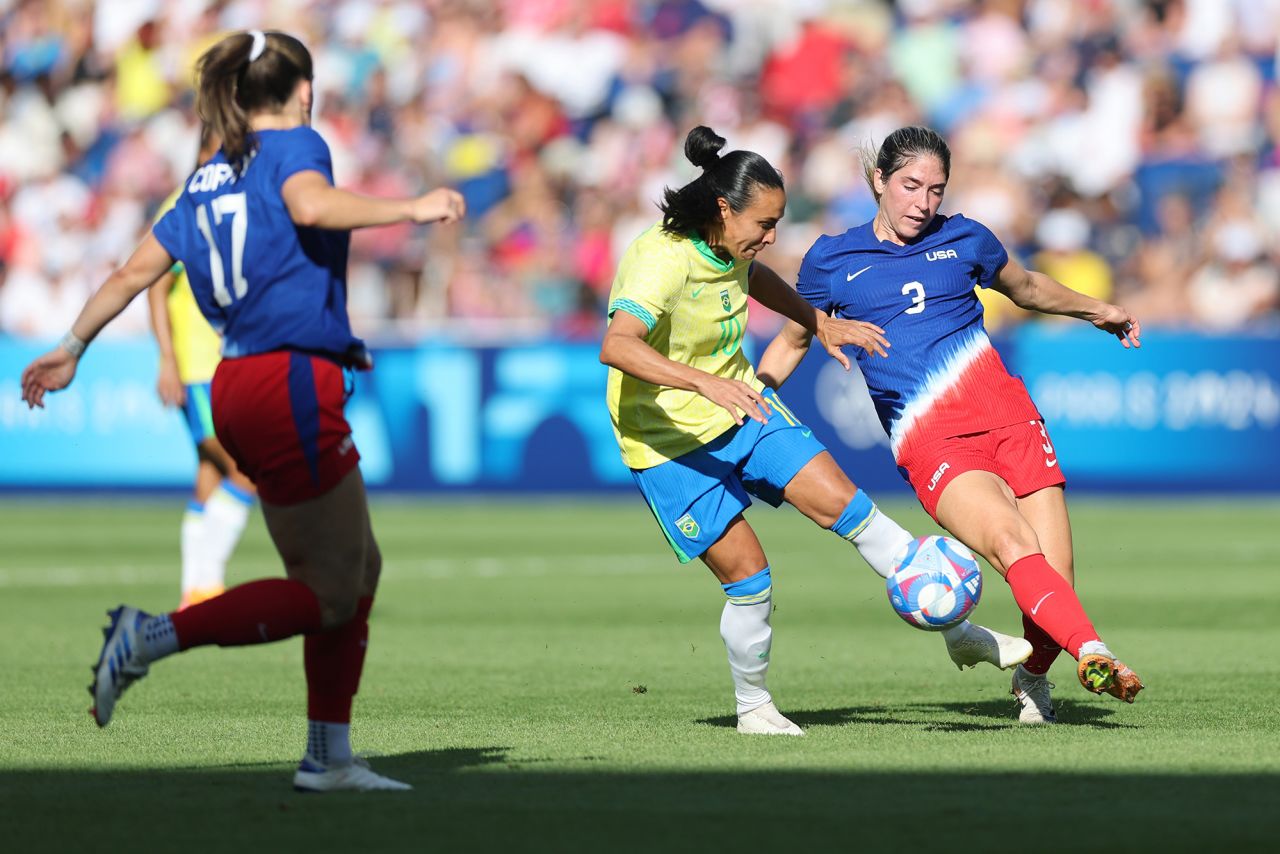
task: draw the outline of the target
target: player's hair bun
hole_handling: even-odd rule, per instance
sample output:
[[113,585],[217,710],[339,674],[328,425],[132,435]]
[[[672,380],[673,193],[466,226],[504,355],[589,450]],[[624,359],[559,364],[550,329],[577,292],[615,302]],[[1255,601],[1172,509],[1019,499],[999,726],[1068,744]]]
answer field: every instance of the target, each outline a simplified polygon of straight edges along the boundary
[[714,165],[719,159],[719,151],[726,145],[726,140],[718,135],[707,126],[697,126],[689,132],[685,142],[684,151],[688,160],[699,168],[706,169]]

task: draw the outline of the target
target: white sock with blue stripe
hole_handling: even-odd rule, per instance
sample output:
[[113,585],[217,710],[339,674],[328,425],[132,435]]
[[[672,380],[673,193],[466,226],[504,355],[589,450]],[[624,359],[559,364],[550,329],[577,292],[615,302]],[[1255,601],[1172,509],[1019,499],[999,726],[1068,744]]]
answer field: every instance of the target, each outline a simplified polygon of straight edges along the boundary
[[225,585],[225,567],[245,529],[254,497],[238,488],[227,480],[223,480],[207,501],[205,507],[205,538],[208,551],[208,562],[200,586],[204,588],[217,588]]
[[892,575],[894,555],[913,539],[912,535],[881,511],[864,491],[859,489],[830,530],[854,544],[863,558],[880,576],[887,579]]
[[181,524],[180,546],[181,550],[181,591],[183,595],[196,590],[201,586],[201,579],[208,574],[204,569],[207,559],[204,536],[205,526],[204,506],[195,500],[190,500]]
[[767,565],[764,569],[745,579],[722,586],[728,598],[722,614],[720,630],[726,647],[739,716],[772,701],[765,685],[770,653],[772,632],[770,621],[772,609],[770,569]]

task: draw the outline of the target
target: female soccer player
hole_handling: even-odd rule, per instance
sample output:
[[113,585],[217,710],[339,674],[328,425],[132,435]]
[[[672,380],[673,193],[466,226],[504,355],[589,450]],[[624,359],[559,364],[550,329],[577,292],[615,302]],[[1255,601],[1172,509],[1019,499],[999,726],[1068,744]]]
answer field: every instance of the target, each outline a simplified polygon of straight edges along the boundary
[[[728,596],[720,624],[735,688],[739,733],[803,735],[773,704],[765,679],[771,644],[771,571],[760,542],[742,514],[754,495],[775,506],[786,500],[818,524],[851,541],[878,574],[888,577],[893,555],[911,538],[846,477],[820,442],[755,375],[740,346],[747,319],[747,296],[792,319],[808,335],[816,335],[829,354],[848,368],[841,346],[854,343],[869,355],[887,355],[881,329],[870,322],[833,320],[812,308],[756,256],[774,241],[786,200],[781,176],[764,158],[747,150],[718,155],[726,140],[699,126],[686,138],[685,155],[704,173],[678,190],[666,190],[662,221],[638,237],[622,256],[609,299],[610,323],[601,347],[601,361],[610,366],[607,398],[622,456],[679,561],[702,557]],[[983,660],[1008,668],[1031,653],[1026,643],[973,626],[954,633],[953,660],[971,666]]]
[[364,661],[370,610],[381,564],[348,424],[343,416],[345,367],[370,367],[365,345],[351,334],[346,308],[346,263],[350,229],[399,222],[457,221],[465,211],[461,195],[441,188],[414,199],[371,199],[334,188],[328,147],[310,126],[312,59],[302,42],[284,33],[253,31],[227,36],[199,60],[198,110],[223,143],[219,154],[192,175],[175,206],[87,304],[59,347],[34,361],[22,374],[24,400],[40,407],[45,393],[68,386],[87,343],[136,296],[181,260],[201,310],[224,338],[223,355],[211,385],[216,435],[240,467],[259,487],[267,527],[286,567],[287,578],[255,580],[181,611],[154,616],[123,605],[112,613],[92,685],[95,721],[105,727],[121,694],[160,658],[198,646],[258,644],[302,634],[308,693],[308,745],[293,782],[301,791],[405,789],[409,786],[376,774],[350,750],[349,717]]
[[[1023,269],[985,226],[959,215],[937,216],[951,168],[947,144],[931,130],[908,126],[892,133],[865,166],[879,209],[874,219],[841,235],[820,237],[803,261],[796,288],[815,309],[838,317],[860,319],[882,327],[894,346],[887,360],[857,354],[866,382],[898,462],[927,512],[1004,575],[1024,616],[1025,636],[1035,650],[1014,672],[1012,690],[1021,706],[1019,720],[1029,723],[1055,722],[1046,673],[1062,648],[1078,660],[1078,677],[1086,689],[1132,702],[1144,684],[1104,646],[1073,590],[1073,554],[1061,467],[1041,417],[1022,383],[1010,375],[986,335],[974,286],[995,288],[1024,309],[1081,318],[1119,339],[1125,348],[1140,346],[1140,322],[1123,309],[1077,293],[1045,275]],[[761,357],[760,376],[779,385],[793,371],[809,345],[812,332],[792,322]]]
[[[225,588],[225,566],[243,533],[256,491],[251,481],[241,473],[214,434],[211,404],[211,381],[220,357],[221,339],[199,311],[183,266],[179,262],[147,291],[152,327],[161,354],[157,390],[163,403],[182,409],[196,449],[197,465],[193,499],[189,501],[181,526],[181,609],[221,594]],[[216,154],[220,145],[206,125],[202,125],[198,165],[202,165]],[[160,217],[172,209],[184,188],[179,187],[161,207]]]

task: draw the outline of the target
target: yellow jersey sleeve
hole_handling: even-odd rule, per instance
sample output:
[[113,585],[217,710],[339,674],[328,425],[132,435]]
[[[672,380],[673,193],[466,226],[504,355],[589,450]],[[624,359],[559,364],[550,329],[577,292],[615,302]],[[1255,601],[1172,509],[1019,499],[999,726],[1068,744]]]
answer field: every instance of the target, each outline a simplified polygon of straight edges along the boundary
[[[620,261],[608,302],[609,318],[623,310],[646,322],[646,343],[671,360],[723,378],[742,381],[759,390],[763,388],[740,349],[747,322],[747,261],[723,261],[698,238],[666,234],[658,225],[649,229],[630,245]],[[653,467],[703,446],[736,425],[730,413],[693,391],[651,384],[612,368],[609,373],[607,398],[623,461],[633,470]]]

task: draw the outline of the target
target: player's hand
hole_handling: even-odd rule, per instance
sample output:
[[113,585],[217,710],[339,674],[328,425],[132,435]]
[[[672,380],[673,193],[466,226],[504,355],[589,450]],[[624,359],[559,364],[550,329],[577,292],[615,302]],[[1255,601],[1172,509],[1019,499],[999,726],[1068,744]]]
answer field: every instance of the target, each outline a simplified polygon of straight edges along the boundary
[[1103,303],[1097,308],[1095,315],[1087,317],[1093,325],[1103,331],[1116,336],[1125,348],[1139,348],[1141,344],[1140,339],[1141,329],[1139,320],[1121,307],[1114,305]]
[[891,346],[884,336],[884,330],[877,326],[868,322],[833,318],[820,316],[816,336],[826,351],[848,371],[852,368],[848,358],[840,348],[849,345],[859,346],[870,355],[878,355],[887,358],[887,349]]
[[696,390],[700,395],[728,411],[738,426],[744,424],[743,415],[763,424],[773,412],[761,392],[757,391],[751,386],[740,381],[725,379],[708,374],[705,379],[699,382]]
[[59,346],[35,360],[25,368],[21,376],[22,400],[28,403],[29,408],[43,407],[43,397],[46,392],[57,391],[67,387],[75,375],[78,359],[64,348]]
[[177,408],[182,407],[186,401],[186,392],[185,387],[180,378],[176,364],[170,359],[162,360],[157,381],[157,392],[159,397],[164,405]]
[[459,192],[449,188],[438,188],[415,199],[411,205],[413,222],[421,224],[436,222],[453,223],[462,219],[466,211],[465,199]]

